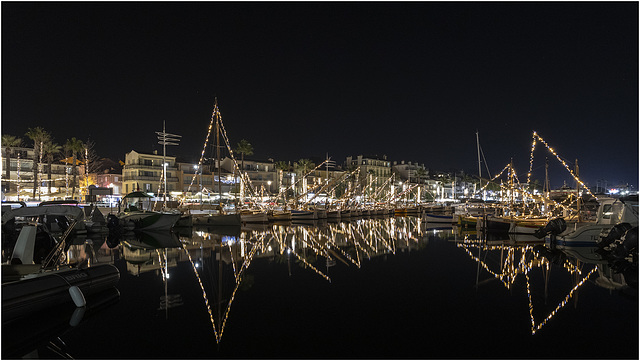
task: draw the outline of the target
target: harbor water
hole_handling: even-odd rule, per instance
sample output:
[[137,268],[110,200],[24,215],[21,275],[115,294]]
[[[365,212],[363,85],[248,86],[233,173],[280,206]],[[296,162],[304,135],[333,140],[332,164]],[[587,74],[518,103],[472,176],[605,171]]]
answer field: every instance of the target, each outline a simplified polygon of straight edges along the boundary
[[484,235],[443,224],[427,224],[414,217],[374,217],[347,222],[295,224],[263,224],[233,228],[182,228],[169,232],[151,232],[75,239],[68,257],[86,261],[91,266],[102,263],[114,264],[121,273],[117,288],[88,298],[86,311],[79,316],[73,305],[37,314],[19,325],[2,323],[2,358],[38,357],[55,359],[63,355],[79,359],[490,359],[638,359],[638,297],[636,288],[617,289],[606,264],[593,261],[593,248],[583,247],[557,249],[533,239]]

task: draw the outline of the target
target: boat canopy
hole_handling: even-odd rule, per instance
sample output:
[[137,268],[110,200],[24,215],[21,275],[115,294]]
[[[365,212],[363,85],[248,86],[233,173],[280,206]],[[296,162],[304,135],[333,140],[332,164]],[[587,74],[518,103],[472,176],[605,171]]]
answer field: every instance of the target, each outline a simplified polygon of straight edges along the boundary
[[51,206],[39,207],[25,207],[13,209],[5,212],[2,216],[1,221],[3,225],[15,217],[33,217],[47,215],[64,216],[71,217],[75,220],[81,221],[84,217],[84,212],[82,208],[76,206],[66,205],[49,205]]
[[124,196],[123,199],[128,198],[151,198],[151,196],[146,193],[139,191],[134,191],[136,192],[132,192]]

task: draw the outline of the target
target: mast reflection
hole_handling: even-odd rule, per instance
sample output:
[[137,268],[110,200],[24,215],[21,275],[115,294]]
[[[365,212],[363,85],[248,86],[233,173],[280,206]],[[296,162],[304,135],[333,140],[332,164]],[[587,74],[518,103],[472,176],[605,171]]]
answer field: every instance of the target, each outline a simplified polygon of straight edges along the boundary
[[[527,238],[516,235],[497,237],[476,232],[472,234],[466,234],[463,239],[457,242],[457,247],[463,249],[471,259],[478,263],[478,269],[476,277],[476,288],[483,284],[488,280],[479,281],[480,269],[485,271],[495,279],[499,280],[505,288],[511,290],[519,276],[524,277],[529,306],[529,315],[531,322],[531,335],[539,331],[564,307],[573,299],[577,308],[578,290],[586,281],[603,266],[604,260],[593,257],[594,251],[585,247],[561,249],[548,247],[542,242],[533,238]],[[532,293],[532,279],[535,270],[540,270],[544,279],[544,298],[546,306],[549,296],[549,281],[552,268],[560,270],[571,277],[572,285],[554,308],[537,323],[534,314],[538,315],[544,312],[536,311],[537,307],[544,308],[537,305],[534,309],[534,303]],[[493,262],[499,251],[499,262]]]
[[194,228],[191,237],[181,236],[183,259],[189,262],[202,294],[217,344],[221,342],[233,302],[239,290],[253,282],[247,271],[254,260],[261,258],[287,262],[289,276],[298,269],[310,271],[330,283],[329,269],[339,262],[347,266],[361,267],[363,260],[387,254],[394,254],[399,250],[416,249],[427,243],[423,226],[418,218],[410,217],[401,218],[365,219],[340,223],[276,224],[265,226],[239,229],[209,228]]

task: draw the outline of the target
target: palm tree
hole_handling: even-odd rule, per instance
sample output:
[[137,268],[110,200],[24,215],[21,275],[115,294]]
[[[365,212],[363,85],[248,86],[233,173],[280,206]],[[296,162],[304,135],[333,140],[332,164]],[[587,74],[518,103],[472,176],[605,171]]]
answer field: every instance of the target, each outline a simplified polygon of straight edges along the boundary
[[34,142],[34,146],[33,173],[33,198],[37,197],[36,196],[36,192],[39,186],[38,181],[39,175],[39,171],[40,155],[41,145],[50,139],[50,134],[41,127],[36,127],[34,128],[29,128],[25,134],[28,137]]
[[297,172],[301,173],[302,178],[303,176],[303,180],[302,189],[303,193],[307,192],[306,180],[305,176],[308,170],[312,169],[316,166],[315,165],[311,160],[307,159],[301,159],[294,163],[294,168]]
[[282,185],[283,181],[283,177],[279,176],[281,170],[284,174],[284,172],[288,171],[290,167],[288,163],[284,161],[278,161],[274,163],[274,166],[277,171],[278,179],[278,187],[280,188]]
[[[279,194],[282,188],[284,177],[284,172],[288,172],[290,168],[290,166],[287,162],[283,161],[277,161],[279,162],[275,162],[274,166],[276,170],[277,181],[278,185],[278,194]],[[286,191],[283,197],[286,206],[286,204],[287,196]]]
[[421,180],[427,176],[427,173],[424,167],[418,167],[415,172],[415,176],[417,179],[417,183],[421,183]]
[[7,191],[11,190],[10,189],[10,174],[11,154],[12,148],[18,147],[22,144],[22,139],[12,135],[4,134],[2,137],[1,142],[5,149],[5,178],[7,182]]
[[237,145],[236,151],[241,154],[241,162],[243,172],[244,170],[244,158],[245,154],[249,156],[253,155],[254,154],[252,145],[246,140],[242,139]]
[[311,160],[307,159],[301,159],[294,163],[294,168],[298,171],[304,176],[307,172],[307,170],[314,169],[315,165]]
[[44,143],[44,153],[47,160],[48,167],[47,171],[48,175],[48,194],[51,194],[52,182],[51,184],[52,172],[52,164],[55,157],[57,155],[62,151],[62,147],[59,144],[55,143],[51,140],[47,141],[49,142]]
[[84,145],[82,141],[77,139],[74,137],[65,141],[64,148],[65,152],[72,154],[72,172],[73,176],[72,195],[72,199],[75,195],[77,176],[77,155],[84,150]]
[[246,140],[242,139],[237,145],[236,151],[241,154],[241,166],[242,170],[240,171],[241,183],[241,195],[240,199],[243,203],[243,191],[242,191],[244,183],[244,177],[246,174],[244,167],[244,158],[245,154],[248,155],[253,155],[253,148],[251,144]]

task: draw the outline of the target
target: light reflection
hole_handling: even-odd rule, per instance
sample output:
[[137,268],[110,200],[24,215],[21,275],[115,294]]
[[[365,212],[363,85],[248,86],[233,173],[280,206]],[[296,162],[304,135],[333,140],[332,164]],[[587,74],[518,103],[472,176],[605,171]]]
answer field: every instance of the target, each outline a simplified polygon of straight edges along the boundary
[[[416,217],[362,218],[351,222],[315,222],[311,224],[272,224],[259,227],[237,229],[226,233],[218,229],[195,228],[186,235],[180,236],[179,247],[142,248],[136,239],[123,240],[123,250],[129,273],[138,274],[154,270],[165,283],[165,298],[169,299],[167,290],[170,270],[182,262],[190,262],[194,278],[193,287],[199,287],[202,294],[202,301],[207,310],[216,342],[221,342],[234,300],[240,290],[250,288],[254,277],[247,273],[253,261],[281,262],[287,266],[289,276],[306,273],[322,281],[331,283],[340,267],[362,268],[364,263],[374,258],[424,248],[433,237],[439,240],[455,239],[457,247],[463,250],[473,261],[478,262],[478,268],[500,281],[505,288],[513,291],[517,280],[525,280],[529,305],[529,317],[531,321],[531,334],[538,332],[570,301],[574,300],[578,290],[593,274],[597,268],[588,269],[574,259],[567,257],[553,263],[550,256],[539,252],[540,243],[527,243],[512,239],[493,241],[474,231],[465,233],[455,228],[440,230],[429,228]],[[575,278],[567,294],[549,314],[542,317],[535,302],[537,289],[530,284],[540,278],[531,277],[534,269],[548,273],[552,267],[559,269]],[[495,257],[486,257],[490,253],[499,255],[501,261],[495,265]],[[155,243],[166,245],[175,240],[167,239]],[[457,239],[462,233],[463,239]]]
[[[501,241],[488,241],[485,235],[480,234],[473,238],[467,235],[456,246],[463,249],[471,259],[478,263],[478,276],[481,268],[501,282],[505,288],[512,289],[519,275],[524,275],[529,306],[529,315],[531,322],[531,330],[532,336],[541,329],[564,307],[568,304],[570,299],[574,297],[578,290],[591,276],[599,267],[594,264],[584,277],[580,278],[583,273],[584,262],[577,258],[568,258],[562,250],[556,249],[548,249],[539,242],[532,243],[518,242],[512,239]],[[575,281],[573,286],[553,310],[540,322],[536,322],[534,315],[534,305],[531,288],[531,275],[534,269],[540,269],[544,275],[545,283],[545,300],[547,296],[547,284],[552,263],[548,258],[563,253],[562,263],[554,262],[560,265],[562,270],[573,277]],[[490,267],[487,261],[489,254],[494,251],[500,251],[500,261],[497,267]]]

